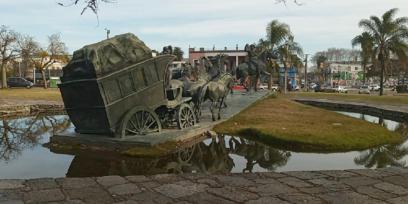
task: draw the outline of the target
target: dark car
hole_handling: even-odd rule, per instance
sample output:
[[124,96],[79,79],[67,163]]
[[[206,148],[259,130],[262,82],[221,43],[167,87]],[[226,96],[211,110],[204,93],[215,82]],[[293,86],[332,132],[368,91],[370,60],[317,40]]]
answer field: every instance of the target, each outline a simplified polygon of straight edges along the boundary
[[31,88],[33,85],[33,83],[21,77],[10,77],[7,79],[7,83],[8,87],[22,87]]

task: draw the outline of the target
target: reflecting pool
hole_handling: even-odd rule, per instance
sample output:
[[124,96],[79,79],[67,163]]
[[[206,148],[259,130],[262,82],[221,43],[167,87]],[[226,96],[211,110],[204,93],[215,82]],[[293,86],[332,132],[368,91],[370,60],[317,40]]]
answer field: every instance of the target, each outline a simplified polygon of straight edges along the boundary
[[[231,136],[219,136],[212,138],[206,138],[189,147],[175,150],[174,153],[157,157],[132,157],[115,154],[87,152],[71,152],[63,154],[51,152],[48,148],[43,146],[54,132],[67,131],[73,131],[73,126],[66,115],[49,116],[39,115],[33,117],[15,118],[0,120],[0,178],[29,178],[52,177],[80,177],[114,175],[147,175],[165,173],[227,173],[280,171],[315,170],[333,170],[367,168],[379,168],[389,166],[405,166],[408,159],[408,141],[398,145],[387,145],[362,151],[356,151],[337,153],[305,153],[285,150],[269,146],[257,141]],[[371,116],[344,112],[339,113],[377,123],[393,131],[398,131],[407,136],[408,128],[408,123],[400,123]]]

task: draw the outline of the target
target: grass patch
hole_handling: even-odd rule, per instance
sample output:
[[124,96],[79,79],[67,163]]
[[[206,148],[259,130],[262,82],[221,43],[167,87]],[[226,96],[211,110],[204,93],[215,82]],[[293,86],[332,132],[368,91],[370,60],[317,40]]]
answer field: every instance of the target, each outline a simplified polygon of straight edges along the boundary
[[53,88],[46,89],[42,88],[33,88],[29,89],[23,88],[12,88],[10,89],[0,89],[0,100],[5,100],[3,101],[12,100],[10,101],[27,100],[37,101],[41,100],[46,101],[61,102],[62,100],[61,95],[59,89]]
[[304,92],[298,92],[296,93],[290,93],[284,96],[284,97],[291,98],[300,98],[323,99],[336,100],[345,101],[356,102],[369,103],[378,104],[385,105],[383,104],[390,105],[408,105],[408,95],[386,95],[382,96],[374,95],[352,94],[327,93]]
[[337,152],[355,150],[361,150],[389,143],[396,143],[404,141],[402,135],[395,132],[391,132],[379,125],[346,116],[330,111],[300,104],[283,97],[274,98],[270,97],[254,104],[229,120],[218,125],[214,129],[216,132],[225,134],[243,136],[251,139],[260,140],[271,145],[279,145],[279,147],[302,152],[312,151],[329,152]]

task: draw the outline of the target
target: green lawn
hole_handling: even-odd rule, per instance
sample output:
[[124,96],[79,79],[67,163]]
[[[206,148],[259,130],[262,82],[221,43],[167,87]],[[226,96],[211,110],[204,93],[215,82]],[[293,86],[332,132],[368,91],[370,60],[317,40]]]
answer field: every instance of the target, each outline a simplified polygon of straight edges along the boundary
[[285,97],[292,98],[305,98],[326,99],[337,100],[355,102],[362,102],[366,103],[394,105],[408,105],[408,95],[386,95],[382,96],[374,95],[352,94],[327,93],[302,92],[294,92],[286,95]]
[[33,88],[29,89],[23,88],[12,88],[8,89],[0,89],[0,101],[32,101],[47,101],[58,102],[62,102],[61,94],[60,93],[59,89],[53,88],[46,89],[42,88]]
[[325,152],[337,152],[355,150],[361,150],[377,146],[388,143],[395,143],[402,142],[403,138],[399,133],[391,132],[379,125],[346,116],[330,111],[300,104],[283,97],[275,98],[271,97],[255,104],[229,120],[218,125],[214,129],[216,132],[225,134],[243,136],[251,139],[260,140],[273,146],[277,146],[294,151],[308,152],[312,151]]

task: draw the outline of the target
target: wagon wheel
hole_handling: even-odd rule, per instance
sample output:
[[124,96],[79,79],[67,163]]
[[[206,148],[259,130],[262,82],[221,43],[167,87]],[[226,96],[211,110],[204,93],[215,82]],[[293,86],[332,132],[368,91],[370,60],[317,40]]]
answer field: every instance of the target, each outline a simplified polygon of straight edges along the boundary
[[146,135],[146,134],[160,132],[161,130],[161,124],[159,119],[156,113],[150,110],[140,107],[136,107],[127,113],[122,121],[121,127],[120,130],[120,136],[123,138],[135,136]]
[[196,117],[195,113],[193,109],[189,104],[185,103],[181,104],[177,112],[177,124],[180,129],[182,129],[190,127],[195,125],[196,123]]
[[196,119],[196,123],[199,123],[199,118],[201,115],[201,109],[199,104],[195,104],[194,102],[190,102],[190,106],[191,106],[195,114]]
[[184,162],[186,163],[190,161],[194,154],[196,145],[193,145],[193,146],[181,149],[182,150],[179,150],[177,154],[178,154],[178,158],[179,162]]

